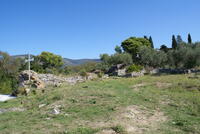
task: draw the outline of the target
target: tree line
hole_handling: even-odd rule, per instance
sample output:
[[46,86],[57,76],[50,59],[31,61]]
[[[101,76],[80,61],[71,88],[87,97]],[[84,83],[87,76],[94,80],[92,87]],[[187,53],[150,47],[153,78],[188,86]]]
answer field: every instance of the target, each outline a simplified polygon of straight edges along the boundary
[[[152,37],[145,36],[143,37],[131,37],[123,41],[120,46],[118,44],[115,48],[116,53],[112,55],[102,54],[101,56],[102,64],[109,66],[115,65],[120,63],[129,65],[134,64],[139,66],[143,66],[145,68],[162,68],[181,69],[185,69],[198,68],[200,65],[200,42],[192,42],[192,38],[190,34],[188,34],[188,37],[187,42],[183,41],[181,36],[180,35],[174,36],[176,35],[172,35],[172,40],[171,47],[167,47],[166,45],[161,45],[159,49],[155,48],[154,49],[154,45]],[[125,54],[126,56],[126,60],[121,60],[121,58],[116,58],[119,57],[124,57]],[[127,62],[127,59],[129,59],[130,62]]]
[[[97,63],[93,62],[87,63],[77,66],[65,66],[62,57],[58,55],[48,52],[43,52],[36,56],[31,56],[35,59],[31,64],[31,69],[39,73],[47,73],[67,75],[79,74],[80,75],[85,75],[89,72],[93,72],[95,70],[99,70],[102,74],[107,72],[112,66],[119,64],[124,64],[127,66],[127,70],[132,71],[137,71],[143,68],[161,68],[184,69],[199,68],[200,64],[200,42],[193,42],[190,34],[188,34],[188,38],[186,42],[185,42],[180,35],[175,36],[175,35],[172,36],[172,40],[171,47],[167,47],[167,45],[161,45],[159,49],[155,48],[154,45],[153,40],[151,36],[137,37],[131,37],[121,42],[121,44],[115,47],[115,53],[110,55],[108,54],[101,54],[100,56],[101,62]],[[18,76],[21,70],[27,70],[27,63],[25,63],[26,58],[16,58],[12,57],[7,53],[0,51],[0,93],[9,93],[13,90],[17,88],[18,82]]]

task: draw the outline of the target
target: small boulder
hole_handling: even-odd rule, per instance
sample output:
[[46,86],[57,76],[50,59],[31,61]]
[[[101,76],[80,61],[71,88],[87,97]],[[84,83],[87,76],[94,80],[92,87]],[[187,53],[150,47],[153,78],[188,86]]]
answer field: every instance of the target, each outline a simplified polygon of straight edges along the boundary
[[61,114],[60,113],[60,109],[56,107],[52,110],[52,112],[51,113],[55,115]]

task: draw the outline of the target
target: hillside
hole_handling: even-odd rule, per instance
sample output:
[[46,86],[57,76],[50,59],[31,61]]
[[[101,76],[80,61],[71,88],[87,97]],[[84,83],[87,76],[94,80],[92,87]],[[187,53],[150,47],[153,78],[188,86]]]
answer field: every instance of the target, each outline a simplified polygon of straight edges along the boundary
[[[83,64],[89,62],[100,62],[100,59],[75,59],[63,58],[64,64],[66,66],[74,66]],[[28,56],[26,55],[14,55],[11,57],[18,58],[24,58]]]
[[196,134],[200,133],[200,104],[200,85],[198,77],[191,79],[190,75],[166,75],[162,76],[147,76],[136,78],[111,78],[103,80],[90,81],[77,84],[73,86],[67,85],[58,88],[52,87],[46,88],[44,92],[37,90],[32,93],[28,96],[23,96],[13,100],[8,101],[4,103],[0,102],[0,130],[1,134],[14,133],[20,134],[24,133],[35,134],[41,134],[45,133],[54,134],[136,134],[175,134],[173,133],[184,134],[192,133]]
[[73,59],[63,58],[63,60],[66,66],[70,66],[68,65],[74,66],[83,64],[89,62],[100,62],[100,59]]

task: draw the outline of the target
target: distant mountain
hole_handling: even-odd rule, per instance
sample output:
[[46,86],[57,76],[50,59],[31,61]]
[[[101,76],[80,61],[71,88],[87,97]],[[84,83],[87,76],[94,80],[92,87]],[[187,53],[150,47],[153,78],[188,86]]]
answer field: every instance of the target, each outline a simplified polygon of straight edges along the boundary
[[28,57],[28,55],[24,55],[26,54],[22,55],[14,55],[10,57],[16,58],[20,58],[24,59]]
[[83,64],[89,62],[100,62],[100,59],[73,59],[63,58],[63,60],[66,66],[74,66]]
[[[83,64],[89,62],[100,62],[100,59],[75,59],[63,58],[64,65],[67,66],[75,66]],[[27,57],[27,55],[15,55],[11,57],[16,58],[22,58],[23,59]],[[33,56],[32,54],[31,56]]]

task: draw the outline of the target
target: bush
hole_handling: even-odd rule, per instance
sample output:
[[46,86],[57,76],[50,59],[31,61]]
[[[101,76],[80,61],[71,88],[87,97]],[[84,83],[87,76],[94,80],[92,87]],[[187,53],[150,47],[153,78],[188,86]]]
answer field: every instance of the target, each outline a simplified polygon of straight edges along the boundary
[[96,75],[100,78],[102,78],[104,74],[103,72],[100,72]]
[[104,54],[100,55],[100,58],[104,64],[106,64],[110,66],[120,64],[124,64],[128,65],[132,64],[132,58],[130,54],[126,53],[123,53],[119,54],[121,53],[117,53],[109,56],[108,54]]
[[114,126],[110,128],[116,132],[116,133],[121,134],[125,134],[126,133],[124,128],[122,126],[119,125],[115,126]]
[[128,73],[133,72],[138,72],[142,70],[144,68],[140,65],[136,65],[134,64],[132,65],[127,68],[127,71]]
[[101,70],[105,72],[108,71],[111,66],[119,64],[131,65],[133,63],[132,58],[132,56],[130,54],[126,53],[117,53],[112,55],[104,54],[100,55],[100,58],[102,62],[97,65],[97,69]]
[[88,76],[87,72],[85,70],[81,70],[79,73],[81,76],[86,77]]

